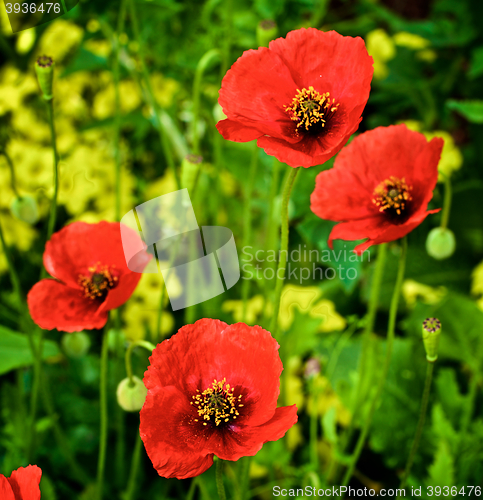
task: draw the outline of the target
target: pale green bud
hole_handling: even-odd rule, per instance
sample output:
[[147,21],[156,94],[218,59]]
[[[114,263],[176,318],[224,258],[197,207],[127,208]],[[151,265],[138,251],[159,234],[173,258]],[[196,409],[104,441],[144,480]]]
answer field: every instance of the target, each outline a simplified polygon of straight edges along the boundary
[[443,260],[453,255],[456,245],[455,237],[452,231],[446,228],[439,227],[431,230],[427,236],[426,245],[427,253],[432,257],[438,260]]
[[270,41],[276,38],[278,33],[278,28],[276,22],[272,20],[261,20],[257,26],[257,42],[258,46],[268,47]]
[[147,394],[147,389],[142,381],[137,377],[133,375],[132,381],[128,378],[123,379],[118,385],[116,393],[119,406],[124,410],[128,412],[133,412],[140,411],[144,404]]
[[36,62],[35,67],[40,88],[42,92],[43,96],[45,100],[49,100],[53,98],[53,72],[55,63],[51,57],[43,55],[45,56],[40,56]]
[[429,362],[435,362],[438,357],[438,352],[440,336],[442,329],[441,323],[439,319],[435,318],[428,318],[423,321],[422,330],[422,335],[425,348],[426,352],[426,357]]
[[24,196],[15,198],[11,204],[11,211],[14,217],[31,225],[34,225],[39,219],[39,213],[38,209],[37,204],[34,198],[30,196]]
[[89,336],[84,332],[75,332],[73,333],[67,333],[62,336],[61,342],[63,349],[67,356],[74,358],[80,358],[84,356],[89,350],[91,343]]

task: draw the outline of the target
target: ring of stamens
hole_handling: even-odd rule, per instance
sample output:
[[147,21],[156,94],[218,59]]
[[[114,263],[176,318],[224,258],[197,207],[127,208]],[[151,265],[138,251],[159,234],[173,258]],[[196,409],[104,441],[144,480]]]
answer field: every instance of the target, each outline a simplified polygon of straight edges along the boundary
[[[226,384],[226,378],[220,381],[215,379],[211,386],[202,392],[198,390],[196,395],[192,396],[193,401],[190,402],[191,405],[195,406],[199,417],[204,420],[203,425],[208,425],[208,421],[218,426],[222,423],[226,423],[231,420],[235,420],[239,414],[238,409],[244,406],[240,402],[242,399],[242,395],[234,396],[234,387],[231,387],[230,384]],[[195,419],[196,423],[200,419]]]
[[286,112],[289,114],[292,121],[296,122],[296,133],[298,134],[300,130],[304,131],[309,131],[313,126],[317,124],[321,127],[325,127],[328,121],[337,110],[339,103],[335,104],[335,98],[330,99],[330,93],[328,92],[321,94],[311,86],[309,88],[297,89],[297,93],[289,106],[284,106]]
[[78,281],[79,285],[84,289],[84,297],[92,299],[92,300],[104,297],[107,294],[108,290],[113,288],[118,280],[117,276],[113,275],[108,266],[102,265],[98,262],[95,266],[88,267],[88,271],[92,274],[89,276],[80,275]]
[[379,209],[380,212],[393,212],[399,215],[406,209],[406,202],[412,200],[410,193],[412,186],[408,186],[404,178],[400,179],[392,176],[380,183],[374,190],[374,197],[372,201]]

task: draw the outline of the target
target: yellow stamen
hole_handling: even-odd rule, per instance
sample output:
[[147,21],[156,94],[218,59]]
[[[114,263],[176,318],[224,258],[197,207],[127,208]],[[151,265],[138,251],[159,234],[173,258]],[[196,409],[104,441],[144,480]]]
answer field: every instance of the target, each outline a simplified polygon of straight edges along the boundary
[[284,106],[286,112],[290,114],[291,120],[297,122],[296,128],[298,133],[300,129],[307,131],[314,125],[318,123],[321,127],[325,127],[326,123],[337,109],[340,103],[335,104],[335,99],[330,97],[330,93],[328,92],[321,94],[310,85],[309,89],[304,88],[301,90],[297,89],[297,95],[293,98],[292,103],[288,106]]
[[102,265],[98,262],[95,266],[89,267],[88,270],[91,274],[90,276],[79,275],[78,284],[84,288],[84,296],[93,300],[105,296],[105,295],[109,289],[113,288],[118,280],[118,276],[113,276],[111,271],[108,266]]
[[[219,382],[215,379],[211,386],[202,392],[198,390],[196,395],[192,396],[193,401],[189,403],[197,407],[198,416],[219,426],[221,422],[228,422],[232,419],[236,419],[239,415],[238,408],[244,405],[239,404],[243,395],[233,396],[234,388],[227,384],[225,378]],[[207,421],[202,424],[207,426]],[[195,422],[199,421],[195,418]]]
[[406,207],[406,202],[412,200],[412,198],[409,192],[413,188],[407,185],[404,178],[400,179],[392,176],[390,178],[383,181],[375,188],[373,202],[378,207],[380,212],[390,211],[394,211],[397,215],[401,215],[402,211],[404,211]]

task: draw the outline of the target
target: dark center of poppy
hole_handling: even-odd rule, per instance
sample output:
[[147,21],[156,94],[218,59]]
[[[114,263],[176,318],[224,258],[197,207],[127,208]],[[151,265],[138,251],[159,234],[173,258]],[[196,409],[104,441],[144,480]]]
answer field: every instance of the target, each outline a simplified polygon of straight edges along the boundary
[[[234,388],[227,384],[225,378],[219,382],[215,379],[211,386],[202,392],[198,390],[196,395],[192,396],[193,401],[189,403],[195,406],[199,416],[204,420],[203,425],[207,426],[209,422],[218,426],[223,423],[227,423],[236,419],[239,414],[238,409],[244,406],[240,402],[243,395],[233,396]],[[197,418],[195,422],[199,421]]]
[[80,275],[78,281],[80,285],[84,290],[84,296],[92,300],[97,299],[103,300],[106,297],[108,290],[113,288],[118,280],[118,277],[113,275],[108,266],[98,263],[94,266],[88,268],[90,275],[88,276]]
[[338,108],[339,103],[335,104],[335,99],[330,97],[330,93],[328,92],[321,94],[315,90],[311,85],[308,89],[304,88],[301,90],[297,89],[297,93],[289,106],[284,106],[286,112],[289,114],[292,121],[296,122],[296,132],[297,136],[301,132],[315,134],[321,132]]
[[406,209],[407,202],[413,199],[410,194],[412,187],[407,185],[404,178],[400,179],[392,176],[390,178],[383,181],[375,188],[374,193],[373,203],[378,207],[380,211],[392,216],[400,216]]

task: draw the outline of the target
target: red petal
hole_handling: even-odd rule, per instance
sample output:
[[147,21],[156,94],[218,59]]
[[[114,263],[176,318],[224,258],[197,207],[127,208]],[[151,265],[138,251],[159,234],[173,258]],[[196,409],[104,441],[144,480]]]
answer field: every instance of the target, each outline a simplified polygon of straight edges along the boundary
[[98,309],[98,314],[117,308],[126,302],[130,297],[135,289],[141,278],[142,274],[134,272],[129,272],[120,276],[116,287],[109,290],[104,301]]
[[[297,88],[288,69],[283,63],[279,56],[263,46],[261,49],[246,51],[234,64],[223,79],[219,100],[225,114],[231,122],[219,128],[220,133],[228,140],[250,140],[265,134],[277,137],[281,137],[290,142],[296,142],[301,139],[292,136],[293,132],[293,123],[285,110],[284,106],[289,105],[296,93]],[[240,123],[240,130],[237,130],[236,122]],[[250,134],[247,129],[254,129]]]
[[107,313],[102,312],[98,315],[99,302],[84,297],[82,291],[65,285],[55,280],[45,279],[34,285],[28,294],[27,298],[30,314],[35,323],[44,329],[51,330],[55,328],[61,331],[73,332],[88,329],[100,329],[107,323]]
[[[239,421],[244,424],[259,425],[270,419],[274,413],[279,392],[279,377],[283,367],[277,351],[279,346],[269,333],[258,326],[250,327],[242,323],[229,326],[217,320],[203,319],[192,325],[185,326],[170,339],[158,345],[150,359],[150,366],[145,374],[144,382],[149,391],[152,387],[173,385],[186,394],[193,395],[197,389],[201,392],[210,387],[215,379],[219,381],[225,378],[228,384],[246,389],[247,394],[244,400],[245,410]],[[258,356],[252,356],[255,348]]]
[[291,406],[277,408],[272,418],[264,424],[256,427],[247,426],[239,430],[224,434],[223,446],[216,449],[212,449],[213,453],[222,459],[235,461],[244,456],[253,456],[262,448],[263,444],[269,441],[275,441],[283,437],[288,430],[298,421],[296,404]]
[[41,497],[39,485],[42,473],[41,469],[35,465],[30,465],[25,468],[22,467],[12,472],[11,476],[8,479],[16,500],[40,500]]
[[6,477],[0,474],[0,499],[5,500],[16,500],[9,482]]
[[[65,227],[53,235],[51,239],[46,245],[44,256],[44,264],[49,274],[73,287],[78,287],[79,275],[89,275],[89,268],[99,263],[116,269],[118,276],[129,272],[123,250],[119,223],[111,223],[103,221],[96,224],[90,224],[82,222],[75,222]],[[133,231],[133,238],[138,237]]]
[[140,413],[140,434],[145,446],[147,453],[159,475],[163,477],[174,477],[181,479],[201,474],[213,464],[213,455],[206,451],[206,440],[210,439],[211,433],[204,432],[201,424],[194,421],[197,415],[193,408],[189,403],[187,395],[173,386],[165,387],[159,386],[151,388],[148,392],[145,403]]
[[311,86],[321,93],[329,91],[336,102],[349,101],[364,105],[368,100],[373,72],[373,59],[368,54],[363,40],[359,37],[355,38],[343,36],[334,31],[323,32],[313,28],[302,28],[288,33],[286,37],[273,40],[269,45],[269,49],[277,53],[289,69],[298,88],[307,88]]

